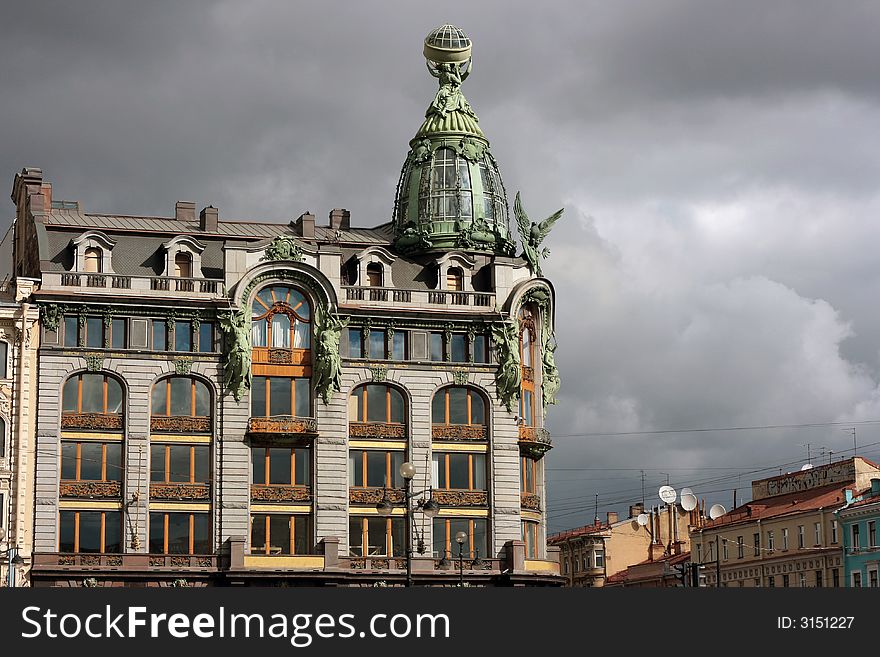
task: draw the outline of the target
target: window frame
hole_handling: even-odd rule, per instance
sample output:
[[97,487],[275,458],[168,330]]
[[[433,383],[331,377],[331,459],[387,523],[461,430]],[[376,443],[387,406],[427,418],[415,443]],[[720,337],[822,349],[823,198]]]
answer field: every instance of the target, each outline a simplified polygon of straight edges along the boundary
[[[172,375],[163,377],[155,382],[151,391],[150,404],[150,415],[151,419],[155,417],[184,417],[204,419],[212,419],[213,413],[213,398],[211,388],[208,384],[196,377],[179,375]],[[191,413],[188,415],[174,415],[171,413],[172,407],[171,401],[172,397],[172,387],[171,382],[174,380],[187,380],[191,382],[190,393],[190,409]],[[153,398],[156,388],[162,384],[166,384],[165,401],[164,401],[166,413],[164,414],[156,413],[153,404]],[[197,403],[197,385],[203,386],[207,394],[207,399],[208,411],[207,415],[196,415]]]
[[[314,553],[313,542],[312,519],[311,514],[278,512],[251,512],[249,520],[249,527],[248,546],[250,555],[272,556],[279,555],[289,556],[308,555]],[[283,548],[278,552],[272,552],[273,542],[271,531],[272,524],[269,519],[280,517],[286,518],[288,523],[287,538],[287,552]],[[255,547],[254,542],[255,529],[254,520],[262,517],[264,525],[264,544],[262,548]],[[297,529],[297,521],[301,521],[306,525],[300,529],[306,535],[304,552],[296,549],[298,539],[301,531]]]
[[[211,445],[204,443],[193,444],[179,443],[166,443],[155,441],[150,443],[150,484],[165,484],[169,485],[180,484],[210,484],[212,480],[212,460]],[[171,468],[171,451],[172,447],[189,449],[189,479],[185,481],[174,481],[170,480]],[[153,480],[153,452],[154,448],[164,449],[163,460],[163,480]],[[207,450],[207,474],[203,481],[196,478],[197,467],[196,448],[203,448]]]
[[[395,462],[392,455],[399,455],[401,465],[406,459],[406,452],[402,449],[362,448],[357,447],[349,449],[348,458],[349,468],[349,487],[359,489],[363,488],[404,489],[405,482],[399,471],[399,465],[395,468]],[[368,454],[384,454],[385,469],[384,478],[385,483],[381,486],[372,486],[368,484],[370,480],[369,459]],[[361,484],[356,484],[355,467],[359,467]],[[354,455],[360,451],[360,464],[356,466]]]
[[[432,408],[431,417],[432,425],[477,426],[488,427],[489,423],[489,406],[481,393],[476,389],[470,386],[454,385],[446,385],[436,391],[432,399]],[[450,422],[451,416],[451,404],[449,391],[454,389],[465,390],[467,393],[466,400],[468,422],[464,424]],[[439,422],[435,421],[434,410],[435,401],[441,393],[445,395],[444,408],[444,422]],[[476,424],[473,420],[473,404],[472,397],[477,397],[483,405],[483,411],[484,421]]]
[[[406,518],[402,516],[373,516],[349,515],[349,556],[356,558],[391,558],[402,557],[406,555],[405,534],[405,526]],[[385,521],[385,541],[383,554],[369,554],[369,526],[371,520],[378,522]],[[360,523],[360,554],[356,553],[355,545],[353,541],[352,528],[353,523]],[[398,546],[394,539],[395,528],[401,532],[401,524],[403,532],[402,545]]]
[[[62,439],[59,463],[59,478],[61,482],[118,482],[122,483],[124,479],[125,463],[125,455],[123,449],[123,443],[119,441],[74,440]],[[101,460],[101,479],[85,479],[81,477],[82,463],[82,444],[95,445],[100,445],[102,449]],[[118,445],[120,450],[119,459],[119,475],[118,479],[107,478],[108,465],[107,452],[108,445]],[[75,445],[74,479],[60,477],[64,470],[64,445]]]
[[[148,546],[150,554],[177,555],[214,554],[214,537],[212,532],[211,511],[156,511],[150,510],[149,515]],[[188,552],[168,552],[170,515],[183,516],[188,516]],[[208,552],[195,552],[196,537],[195,532],[195,522],[196,516],[206,519]],[[163,549],[160,553],[152,551],[154,516],[162,516]]]
[[[115,377],[98,372],[79,372],[69,376],[65,381],[62,387],[62,416],[65,414],[78,414],[91,413],[99,415],[116,416],[125,417],[125,400],[126,402],[125,390],[121,383]],[[102,403],[103,407],[103,411],[83,411],[83,376],[98,376],[103,377]],[[78,381],[77,388],[77,411],[65,410],[64,391],[68,384],[75,379]],[[110,389],[109,386],[110,381],[114,382],[119,388],[121,403],[119,412],[108,412],[109,396]]]
[[[313,417],[313,396],[310,376],[264,375],[253,375],[252,380],[250,417],[261,418],[284,417]],[[271,415],[272,406],[271,385],[272,379],[290,380],[290,413]],[[308,392],[307,415],[297,415],[297,381],[307,381]],[[260,380],[264,381],[264,414],[255,414],[253,392]]]
[[[275,487],[287,486],[296,487],[311,487],[311,482],[313,469],[312,464],[312,451],[310,447],[300,445],[286,446],[252,445],[250,449],[251,453],[251,484],[256,486]],[[271,483],[271,453],[272,449],[283,450],[290,449],[290,483]],[[297,463],[304,463],[307,481],[301,482],[297,480]],[[262,465],[263,481],[257,481],[254,475],[258,457],[263,459]],[[265,451],[262,456],[257,453],[261,450]]]
[[[405,396],[400,390],[393,386],[381,383],[367,383],[356,386],[352,391],[349,397],[349,411],[348,416],[349,422],[381,424],[407,425],[407,401]],[[369,391],[370,387],[382,387],[385,391],[385,420],[369,420]],[[402,416],[399,421],[392,419],[394,406],[392,399],[392,392],[399,397]],[[361,391],[363,396],[357,404],[356,418],[352,418],[351,399],[357,397]]]
[[[433,519],[432,526],[433,536],[432,551],[438,541],[436,535],[438,523],[443,523],[444,541],[445,549],[450,559],[460,558],[457,549],[458,545],[451,530],[451,521],[455,520],[468,522],[467,527],[468,540],[466,544],[462,544],[463,558],[470,559],[476,558],[476,552],[480,546],[475,546],[475,540],[477,523],[483,523],[483,533],[486,551],[480,556],[485,557],[489,554],[491,547],[490,523],[488,517],[450,517],[438,516]],[[445,555],[437,555],[439,559]]]
[[[486,453],[477,452],[446,451],[439,449],[432,451],[432,466],[437,463],[437,481],[431,484],[435,490],[452,491],[488,492],[488,461]],[[468,460],[467,464],[468,472],[468,488],[453,488],[449,486],[451,469],[450,456],[466,456]],[[482,457],[483,461],[485,487],[481,488],[474,487],[478,470],[477,457]],[[441,462],[446,486],[442,486],[443,477],[440,476]],[[442,457],[442,462],[437,458]]]
[[[65,514],[73,514],[74,522],[74,551],[65,553],[81,554],[81,513],[95,513],[100,514],[100,552],[86,552],[90,554],[119,554],[124,552],[124,525],[121,511],[115,511],[95,509],[60,509],[58,517],[58,550],[63,553],[62,548],[62,528]],[[119,552],[107,552],[107,514],[117,514],[119,522]]]

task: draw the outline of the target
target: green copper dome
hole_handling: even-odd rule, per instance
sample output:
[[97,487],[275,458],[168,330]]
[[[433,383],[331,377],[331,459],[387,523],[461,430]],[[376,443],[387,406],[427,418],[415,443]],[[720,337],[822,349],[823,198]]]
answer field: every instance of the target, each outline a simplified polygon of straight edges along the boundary
[[405,253],[456,249],[513,254],[515,244],[511,241],[505,189],[488,141],[479,126],[479,120],[461,91],[461,85],[470,73],[471,43],[461,30],[451,25],[444,25],[431,32],[425,40],[424,52],[429,72],[439,80],[439,89],[427,110],[425,120],[412,140],[398,185],[393,220],[397,249]]

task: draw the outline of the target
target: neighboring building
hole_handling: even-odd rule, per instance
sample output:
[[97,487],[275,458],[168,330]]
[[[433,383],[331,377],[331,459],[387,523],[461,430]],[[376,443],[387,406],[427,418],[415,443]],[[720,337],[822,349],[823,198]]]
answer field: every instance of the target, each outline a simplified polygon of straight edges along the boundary
[[[34,426],[32,410],[35,403],[36,377],[36,357],[39,340],[37,327],[38,309],[25,301],[32,295],[34,281],[24,278],[13,279],[4,271],[0,285],[0,538],[0,586],[21,586],[28,585],[33,535]],[[11,230],[0,244],[0,262],[11,264]],[[17,563],[10,569],[13,559]]]
[[880,527],[880,478],[871,479],[871,488],[847,502],[848,503],[836,512],[840,522],[844,554],[844,586],[858,588],[865,587],[876,588],[880,585],[878,571],[880,571],[880,543],[878,543],[878,527]]
[[[559,215],[532,225],[516,203],[525,257],[515,257],[505,191],[488,143],[459,87],[470,62],[470,43],[458,29],[446,25],[425,39],[429,68],[442,85],[406,155],[391,221],[371,229],[352,227],[347,210],[333,210],[325,227],[308,212],[289,224],[222,221],[217,209],[179,201],[171,218],[86,213],[78,203],[56,200],[40,169],[24,169],[16,178],[16,275],[42,279],[33,297],[42,312],[37,423],[36,499],[33,582],[39,586],[268,584],[361,585],[403,583],[408,546],[415,552],[412,573],[418,584],[451,585],[458,581],[459,554],[469,582],[491,585],[562,584],[554,548],[546,549],[546,507],[542,456],[551,447],[543,412],[556,393],[553,286],[541,276],[539,244]],[[415,512],[407,523],[402,463],[413,465],[416,505],[430,513]]]
[[671,512],[672,507],[665,505],[646,513],[648,521],[644,526],[638,523],[637,518],[643,511],[642,505],[632,505],[629,511],[629,518],[620,521],[616,512],[608,512],[604,525],[600,522],[555,534],[549,537],[548,544],[560,549],[560,567],[569,587],[603,587],[607,579],[626,570],[630,566],[641,563],[646,560],[657,560],[666,555],[677,555],[688,550],[690,528],[698,524],[700,515],[698,511],[680,514]]
[[845,503],[849,494],[870,487],[870,479],[880,476],[878,466],[859,456],[806,470],[752,482],[752,500],[705,524],[691,535],[693,561],[704,565],[704,575],[708,586],[723,586],[746,587],[843,587],[843,535],[835,511]]
[[623,571],[609,577],[605,580],[605,587],[648,588],[682,587],[686,586],[691,587],[693,583],[690,578],[690,551],[679,554],[664,555],[654,560],[646,560],[640,563],[628,567]]

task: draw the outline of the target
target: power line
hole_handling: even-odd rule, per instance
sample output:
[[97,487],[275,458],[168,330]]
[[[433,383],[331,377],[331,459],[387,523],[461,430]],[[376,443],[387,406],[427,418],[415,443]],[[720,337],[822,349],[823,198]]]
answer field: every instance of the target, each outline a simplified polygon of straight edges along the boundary
[[711,427],[679,429],[646,430],[622,432],[592,432],[568,434],[554,434],[553,438],[596,437],[668,434],[744,431],[779,429],[797,429],[823,427],[880,424],[880,420],[866,420],[862,421],[836,422],[762,425],[725,427]]

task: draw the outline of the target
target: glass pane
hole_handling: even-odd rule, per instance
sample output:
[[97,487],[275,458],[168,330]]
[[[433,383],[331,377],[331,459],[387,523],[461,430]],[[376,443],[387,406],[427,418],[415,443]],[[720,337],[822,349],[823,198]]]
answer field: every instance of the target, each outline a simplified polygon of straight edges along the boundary
[[252,484],[262,485],[267,483],[265,480],[265,448],[261,447],[253,447],[251,450],[252,472]]
[[393,336],[392,343],[393,343],[392,356],[393,360],[401,361],[406,359],[406,333],[400,332],[395,332]]
[[189,514],[173,513],[168,513],[168,554],[189,554]]
[[530,333],[528,329],[522,331],[522,352],[521,357],[523,366],[528,367],[532,367],[532,362],[531,358],[532,354],[530,339]]
[[468,454],[453,453],[448,455],[449,463],[449,488],[458,489],[469,489],[469,472],[468,474],[469,463]]
[[209,322],[201,322],[199,329],[199,352],[212,352],[214,349],[213,323]]
[[386,453],[377,451],[367,451],[367,486],[374,487],[386,487]]
[[349,552],[350,556],[363,556],[362,535],[362,528],[363,518],[350,518],[349,523]]
[[266,377],[254,376],[251,388],[251,415],[254,417],[266,417]]
[[453,334],[451,343],[452,347],[452,360],[455,362],[467,362],[466,335],[462,334]]
[[149,518],[149,552],[155,554],[160,554],[164,553],[164,513],[150,513]]
[[435,517],[433,521],[433,552],[436,557],[441,558],[444,556],[450,557],[451,555],[447,547],[446,522],[446,518],[439,518]]
[[207,385],[200,381],[196,380],[195,385],[196,400],[195,405],[195,415],[199,417],[208,417],[211,415],[210,410],[210,397]]
[[399,423],[404,423],[404,403],[402,394],[397,390],[393,388],[389,388],[390,400],[390,422]]
[[156,351],[164,351],[166,348],[166,326],[164,320],[153,320],[152,325],[152,349]]
[[404,461],[404,452],[400,451],[394,451],[390,453],[391,455],[391,487],[398,488],[404,487],[404,480],[400,473],[400,467]]
[[60,511],[59,534],[59,551],[63,553],[68,552],[75,552],[75,518],[76,512],[70,511]]
[[179,377],[174,377],[170,379],[171,391],[171,416],[192,416],[192,380],[187,378]]
[[109,553],[118,553],[122,552],[122,536],[121,513],[105,512],[105,531],[104,552]]
[[261,308],[265,311],[273,306],[275,302],[271,288],[265,288],[260,291],[257,297],[262,303],[255,301],[254,306],[256,308]]
[[167,416],[167,406],[166,404],[167,398],[166,394],[167,390],[167,380],[163,380],[155,384],[152,391],[151,412],[153,416]]
[[372,422],[386,422],[387,414],[386,387],[381,385],[367,385],[367,421]]
[[432,488],[448,488],[445,482],[445,454],[434,452],[432,456]]
[[363,402],[363,387],[358,387],[350,394],[348,407],[349,413],[349,422],[359,422],[364,420],[362,404]]
[[430,333],[431,343],[431,361],[443,361],[443,353],[444,337],[442,333]]
[[192,326],[191,322],[175,322],[175,351],[192,351]]
[[107,407],[106,411],[109,413],[122,413],[122,389],[120,383],[114,379],[107,377]]
[[270,377],[270,416],[277,416],[282,415],[287,416],[291,415],[291,403],[292,379],[277,377]]
[[106,446],[106,472],[105,481],[122,481],[123,468],[122,465],[122,445],[119,443],[108,443]]
[[194,514],[194,524],[193,533],[194,539],[193,554],[209,554],[213,552],[212,545],[212,539],[210,531],[210,518],[208,514]]
[[169,481],[174,482],[190,482],[190,462],[191,458],[189,446],[175,445],[169,446],[170,456],[169,466],[170,470],[169,475]]
[[62,394],[62,405],[63,411],[70,412],[79,412],[78,405],[78,395],[79,377],[75,376],[65,382]]
[[101,512],[89,512],[83,511],[79,513],[79,552],[101,552]]
[[456,536],[459,532],[463,532],[470,537],[470,523],[468,519],[455,518],[451,518],[449,524],[450,549],[453,557],[458,557],[460,553],[465,557],[470,557],[470,552],[469,539],[462,544],[456,543]]
[[272,316],[271,331],[271,346],[277,348],[290,348],[290,321],[287,315],[281,313],[277,313]]
[[290,523],[291,517],[286,515],[269,515],[270,531],[270,543],[269,554],[290,554]]
[[165,445],[152,445],[150,452],[150,460],[151,474],[150,478],[151,482],[165,482]]
[[486,458],[484,454],[472,454],[473,462],[473,473],[474,479],[473,488],[476,490],[480,490],[484,491],[487,489],[486,484]]
[[295,387],[295,396],[296,404],[295,415],[298,417],[311,417],[310,380],[306,378],[298,378],[294,379]]
[[349,345],[349,358],[362,358],[361,337],[361,329],[348,329]]
[[82,375],[82,413],[103,413],[104,409],[103,397],[104,391],[104,377],[100,375],[88,374]]
[[482,557],[488,557],[487,530],[487,523],[486,519],[473,519],[474,526],[473,537],[473,544],[476,551],[474,557],[477,554]]
[[251,553],[265,553],[266,525],[266,515],[253,515],[251,518]]
[[297,319],[294,326],[294,348],[301,349],[306,349],[310,348],[310,336],[309,325]]
[[86,345],[89,347],[95,347],[99,348],[103,347],[103,321],[101,318],[89,317],[86,321]]
[[467,161],[463,159],[459,159],[459,169],[458,173],[461,186],[462,189],[471,189],[471,179],[468,165]]
[[294,527],[294,542],[295,540],[294,551],[295,554],[307,554],[311,553],[311,525],[309,516],[303,515],[298,515],[293,517]]
[[435,424],[445,424],[446,422],[445,412],[446,408],[446,390],[440,390],[435,395],[432,402],[432,422]]
[[349,453],[349,485],[353,487],[364,487],[362,465],[363,451],[359,450],[354,450]]
[[533,393],[528,390],[523,390],[522,395],[522,415],[526,426],[532,426],[533,424],[532,410],[533,404]]
[[298,291],[291,288],[289,292],[288,304],[299,317],[307,321],[310,319],[310,307],[304,296]]
[[269,448],[270,468],[270,484],[291,484],[291,448]]
[[195,467],[194,476],[194,482],[207,483],[210,481],[210,449],[207,445],[194,446]]
[[78,318],[75,316],[66,316],[64,319],[64,346],[70,347],[74,347],[78,346]]
[[295,475],[296,479],[295,483],[298,485],[310,485],[311,458],[309,449],[297,448],[295,451]]
[[111,346],[116,349],[125,348],[126,342],[126,319],[113,319],[111,329]]
[[468,392],[470,398],[471,408],[471,424],[480,425],[486,425],[487,423],[485,409],[485,403],[482,396],[472,390]]
[[376,359],[385,359],[385,331],[377,330],[373,330],[370,334],[369,345],[370,343],[370,357]]
[[473,344],[474,356],[474,362],[479,363],[487,363],[487,357],[486,336],[475,336]]
[[404,556],[406,547],[405,538],[405,520],[402,518],[391,518],[391,525],[392,554],[396,557]]
[[449,397],[449,422],[452,424],[468,424],[467,393],[467,389],[459,387],[452,387],[447,389]]
[[68,442],[62,442],[61,449],[61,480],[72,480],[76,479],[76,443]]
[[383,556],[387,555],[386,537],[387,531],[387,523],[385,518],[367,518],[366,520],[368,527],[368,556]]
[[252,347],[267,347],[267,320],[264,319],[253,321],[252,328]]

